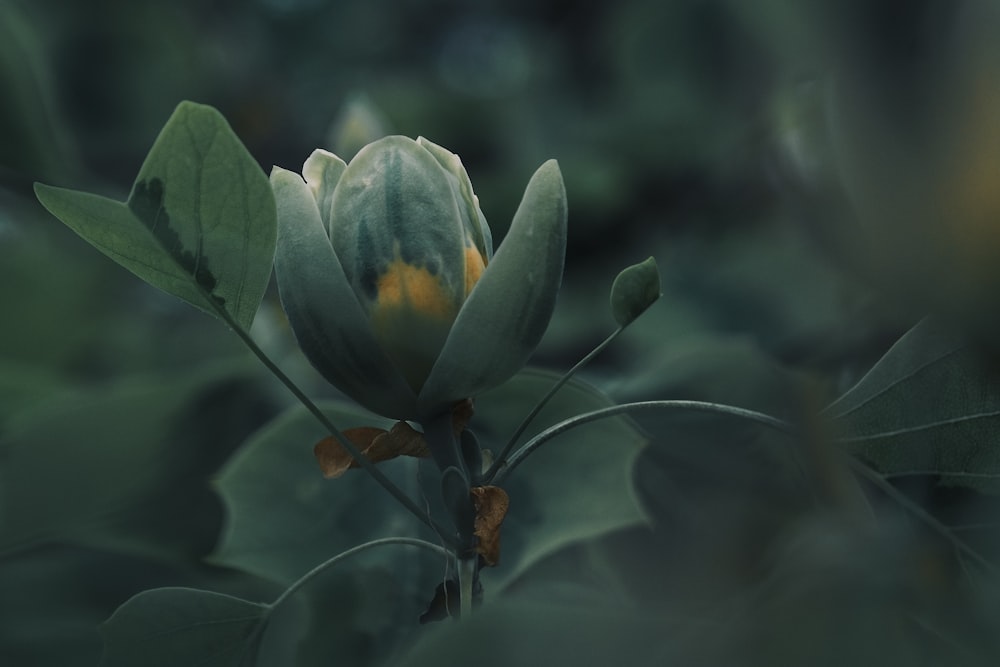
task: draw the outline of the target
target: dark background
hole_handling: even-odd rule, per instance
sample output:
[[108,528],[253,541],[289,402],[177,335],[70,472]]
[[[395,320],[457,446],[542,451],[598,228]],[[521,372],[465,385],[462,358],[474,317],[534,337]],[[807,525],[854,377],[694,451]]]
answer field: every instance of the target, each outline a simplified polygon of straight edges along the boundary
[[[237,340],[203,315],[148,287],[97,253],[40,208],[30,190],[35,180],[125,198],[149,146],[179,100],[192,99],[218,107],[265,171],[275,164],[296,170],[315,147],[326,147],[347,157],[368,132],[425,136],[462,156],[496,240],[501,239],[532,171],[548,157],[560,160],[571,210],[567,271],[553,323],[535,357],[540,365],[566,369],[614,326],[605,300],[617,270],[653,255],[662,273],[664,297],[585,374],[616,399],[677,398],[715,400],[786,415],[832,399],[852,385],[906,329],[929,312],[947,316],[990,340],[992,303],[1000,190],[1000,61],[993,40],[1000,16],[989,2],[637,0],[611,2],[348,0],[0,2],[0,436],[136,378],[167,384],[212,364],[249,363]],[[20,664],[94,664],[101,652],[95,626],[139,589],[180,584],[271,593],[267,585],[203,566],[224,520],[207,482],[243,438],[289,402],[279,389],[258,377],[198,393],[171,423],[178,446],[156,464],[169,472],[157,482],[175,494],[144,520],[187,559],[159,558],[73,538],[71,527],[26,532],[0,554],[0,653]],[[682,487],[718,526],[740,527],[721,538],[663,508],[659,518],[678,529],[669,555],[679,572],[666,591],[708,604],[717,589],[744,586],[800,490],[774,489],[771,464],[734,462],[707,445],[697,451]],[[269,292],[253,330],[263,347],[316,395],[336,393],[318,381],[296,351],[274,294]],[[0,460],[0,475],[37,475],[38,493],[59,496],[70,464],[86,475],[88,434],[80,431],[65,444],[77,453],[43,467],[18,469],[12,453]],[[968,499],[936,496],[923,481],[912,492],[947,509]],[[9,532],[24,508],[0,497],[0,518]],[[621,559],[648,543],[634,536],[613,548]],[[682,434],[674,439],[716,443],[732,434]],[[733,507],[761,503],[744,516]],[[134,438],[150,437],[138,423]]]

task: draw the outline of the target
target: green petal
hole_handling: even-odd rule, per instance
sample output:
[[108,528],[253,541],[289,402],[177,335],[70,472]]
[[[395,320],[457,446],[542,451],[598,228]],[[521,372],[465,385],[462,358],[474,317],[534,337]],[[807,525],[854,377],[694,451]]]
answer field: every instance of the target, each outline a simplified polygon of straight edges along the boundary
[[322,149],[316,149],[304,163],[302,174],[317,202],[324,228],[329,232],[331,221],[331,211],[333,195],[336,186],[347,165],[340,157]]
[[378,346],[369,327],[368,320],[357,301],[324,230],[316,202],[305,182],[295,173],[276,167],[270,175],[278,210],[278,236],[275,260],[275,273],[282,303],[301,348],[309,360],[325,378],[363,406],[379,414],[398,419],[413,418],[416,396]]
[[558,164],[552,159],[540,167],[529,182],[508,234],[460,312],[440,356],[420,394],[420,411],[431,412],[455,400],[472,396],[487,388],[500,384],[524,366],[548,325],[562,277],[567,233],[566,225],[567,211],[565,190]]
[[[333,216],[330,238],[348,279],[365,311],[369,313],[378,298],[379,279],[396,264],[425,270],[441,284],[455,312],[465,298],[465,273],[464,234],[457,196],[445,171],[429,152],[407,137],[390,136],[368,145],[355,156],[340,179],[334,195]],[[438,341],[434,357],[443,341]]]
[[480,253],[487,262],[493,256],[493,248],[491,231],[480,208],[478,198],[474,193],[471,181],[458,155],[422,137],[418,137],[417,143],[433,155],[445,170],[455,178],[458,190],[468,214],[466,221],[466,229]]

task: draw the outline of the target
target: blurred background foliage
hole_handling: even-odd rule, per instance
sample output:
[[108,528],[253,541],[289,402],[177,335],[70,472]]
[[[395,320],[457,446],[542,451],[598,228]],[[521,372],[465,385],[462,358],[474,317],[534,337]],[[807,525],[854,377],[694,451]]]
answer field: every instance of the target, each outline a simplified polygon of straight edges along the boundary
[[[1000,260],[1000,10],[989,0],[759,0],[627,0],[581,3],[558,0],[220,0],[0,1],[0,438],[0,655],[4,664],[96,664],[102,649],[96,626],[132,594],[160,585],[200,586],[266,601],[278,591],[266,580],[205,562],[224,524],[224,509],[210,485],[241,441],[290,403],[226,331],[201,314],[133,279],[44,213],[30,192],[35,180],[123,197],[157,132],[179,100],[191,99],[218,107],[266,171],[273,163],[296,170],[317,145],[348,155],[379,133],[422,135],[462,155],[496,238],[502,238],[529,175],[545,158],[559,159],[570,201],[570,245],[563,291],[536,363],[566,369],[613,327],[606,294],[618,269],[653,254],[663,274],[663,299],[585,373],[588,379],[618,400],[677,398],[713,400],[790,417],[824,404],[849,387],[913,323],[930,312],[957,322],[989,345],[995,339]],[[878,505],[879,524],[846,521],[823,500],[858,493],[835,464],[823,463],[812,479],[774,438],[719,420],[668,418],[641,421],[651,439],[634,468],[636,495],[653,528],[631,528],[560,551],[511,586],[529,597],[495,606],[459,641],[455,629],[435,630],[413,656],[467,655],[476,640],[521,631],[524,642],[478,659],[490,665],[537,659],[590,624],[607,630],[606,655],[638,664],[813,664],[935,664],[953,652],[971,665],[995,656],[996,581],[968,590],[941,543],[899,513]],[[315,395],[334,395],[301,360],[272,292],[259,313],[253,335]],[[996,521],[994,501],[919,478],[903,485],[909,494],[956,524]],[[300,664],[320,664],[340,650],[377,660],[373,637],[359,629],[338,647],[311,635],[300,641]],[[355,578],[327,584],[341,596],[340,614],[376,628]],[[602,596],[585,615],[560,583],[583,583]],[[649,632],[676,639],[638,652]],[[988,528],[976,543],[987,551],[998,547]],[[677,623],[656,627],[652,620],[672,615]],[[574,658],[598,665],[601,652]]]

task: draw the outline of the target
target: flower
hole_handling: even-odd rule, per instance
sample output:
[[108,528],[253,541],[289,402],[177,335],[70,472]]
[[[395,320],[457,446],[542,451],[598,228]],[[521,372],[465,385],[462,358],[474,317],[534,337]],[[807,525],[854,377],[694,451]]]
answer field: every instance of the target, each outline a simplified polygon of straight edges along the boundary
[[491,234],[459,156],[425,139],[390,136],[367,145],[348,164],[324,150],[315,150],[303,166],[303,177],[275,166],[270,178],[277,202],[279,228],[275,270],[281,301],[298,342],[309,360],[326,379],[366,408],[390,418],[418,420],[443,413],[456,402],[504,382],[525,364],[549,323],[562,274],[566,239],[566,199],[561,173],[554,159],[543,164],[531,178],[504,242],[493,255]]

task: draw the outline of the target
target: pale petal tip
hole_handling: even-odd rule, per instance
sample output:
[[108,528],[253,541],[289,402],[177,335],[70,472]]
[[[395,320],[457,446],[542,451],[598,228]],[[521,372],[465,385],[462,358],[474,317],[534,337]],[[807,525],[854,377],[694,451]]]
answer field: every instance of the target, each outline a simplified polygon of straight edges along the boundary
[[300,175],[277,165],[273,165],[270,174],[270,180],[273,185],[280,180],[286,180],[290,178],[295,178],[302,180]]

